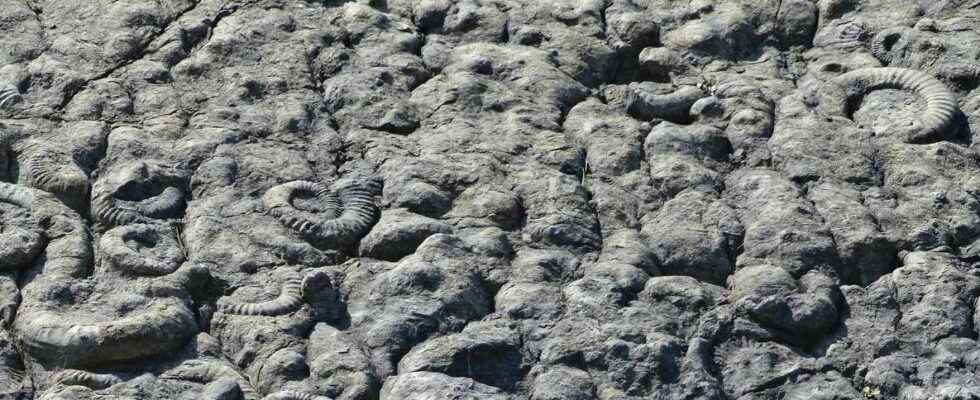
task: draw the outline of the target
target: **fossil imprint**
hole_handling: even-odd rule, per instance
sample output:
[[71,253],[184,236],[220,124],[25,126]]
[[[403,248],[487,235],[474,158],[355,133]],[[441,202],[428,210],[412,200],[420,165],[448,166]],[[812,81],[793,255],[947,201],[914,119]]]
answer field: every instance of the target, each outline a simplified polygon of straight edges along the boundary
[[254,316],[279,316],[288,314],[299,310],[305,302],[315,304],[318,293],[328,286],[332,285],[326,275],[319,273],[309,274],[301,278],[298,273],[292,273],[284,279],[278,296],[272,300],[254,303],[227,303],[219,305],[219,311],[224,314]]
[[[18,185],[0,183],[0,200],[28,209],[44,228],[44,234],[48,241],[43,253],[44,264],[41,273],[26,283],[22,290],[25,301],[18,312],[13,327],[13,332],[27,354],[44,363],[72,367],[135,359],[178,347],[196,328],[196,322],[190,309],[179,299],[155,299],[137,312],[125,312],[123,317],[114,318],[100,310],[66,309],[66,304],[48,299],[91,271],[92,256],[91,241],[87,228],[80,217],[48,193]],[[123,303],[130,300],[125,295],[121,295]]]
[[980,78],[980,62],[975,58],[980,55],[975,48],[963,45],[960,41],[943,36],[936,32],[932,23],[921,23],[915,27],[898,26],[883,29],[870,39],[869,49],[873,56],[888,66],[915,69],[927,72],[947,81],[975,81]]
[[[368,232],[377,220],[379,212],[373,197],[380,192],[381,184],[375,180],[341,180],[328,189],[317,183],[306,181],[295,181],[282,184],[269,189],[263,197],[263,202],[269,213],[279,219],[280,223],[293,230],[322,242],[333,243],[343,246],[356,242]],[[318,201],[317,209],[309,211],[295,203],[301,197]]]
[[899,133],[907,142],[918,143],[942,140],[949,136],[949,131],[958,110],[956,98],[940,81],[925,73],[905,68],[885,67],[881,68],[866,68],[845,73],[835,78],[822,89],[826,91],[821,98],[821,106],[828,114],[851,118],[855,108],[866,94],[874,90],[883,89],[897,89],[910,91],[925,99],[926,109],[909,127],[899,128]]
[[[81,276],[90,269],[92,261],[91,239],[86,226],[80,216],[56,199],[51,194],[19,185],[0,182],[0,202],[8,203],[28,210],[36,221],[46,221],[43,231],[48,243],[43,251],[45,262],[45,273],[65,275],[71,277]],[[7,239],[3,245],[7,246],[4,252],[8,257],[17,257],[8,259],[4,263],[11,260],[28,261],[40,250],[41,243],[31,238],[30,230],[22,236],[14,231],[12,237],[7,234],[0,234],[0,239]]]
[[222,379],[230,379],[237,383],[242,393],[245,400],[258,400],[258,395],[247,379],[243,376],[233,367],[224,362],[216,360],[189,360],[162,374],[160,378],[175,380],[183,380],[207,384]]
[[95,182],[92,191],[92,203],[93,214],[99,222],[106,226],[114,226],[135,223],[148,223],[158,220],[178,219],[184,209],[184,191],[180,188],[187,179],[186,171],[151,162],[138,161],[122,165],[117,169],[110,170],[107,175]]
[[0,232],[0,272],[16,271],[25,267],[39,255],[44,246],[43,231],[34,225],[30,214],[24,215],[13,215],[17,212],[5,210]]
[[89,186],[89,179],[87,174],[66,151],[37,143],[27,143],[19,149],[21,155],[23,166],[27,173],[26,177],[30,186],[53,193],[69,193],[84,194],[88,192]]
[[264,397],[263,400],[329,400],[329,398],[322,396],[318,396],[291,390],[284,390],[278,392],[272,393]]
[[6,109],[22,101],[22,97],[17,88],[11,86],[0,89],[0,109]]
[[134,224],[114,228],[103,234],[100,241],[101,259],[117,270],[135,275],[154,276],[166,275],[176,271],[184,260],[184,256],[177,239],[173,237],[174,233],[169,227],[161,225]]
[[899,36],[899,32],[907,28],[901,27],[899,28],[889,28],[882,31],[875,35],[871,40],[869,47],[872,54],[874,56],[884,63],[889,64],[894,60],[895,56],[892,52],[892,47]]
[[692,86],[681,86],[668,93],[657,93],[642,85],[630,85],[627,95],[627,112],[636,117],[646,120],[659,118],[678,123],[683,122],[689,118],[689,110],[696,101],[707,96],[700,88]]

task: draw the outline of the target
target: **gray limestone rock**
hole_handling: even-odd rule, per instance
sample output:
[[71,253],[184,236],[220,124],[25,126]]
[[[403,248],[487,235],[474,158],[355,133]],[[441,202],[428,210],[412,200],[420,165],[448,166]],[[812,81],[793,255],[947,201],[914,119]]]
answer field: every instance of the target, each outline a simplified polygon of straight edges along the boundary
[[0,0],[0,399],[422,400],[439,399],[623,400],[967,399],[980,397],[980,273],[980,2],[961,0],[167,0]]

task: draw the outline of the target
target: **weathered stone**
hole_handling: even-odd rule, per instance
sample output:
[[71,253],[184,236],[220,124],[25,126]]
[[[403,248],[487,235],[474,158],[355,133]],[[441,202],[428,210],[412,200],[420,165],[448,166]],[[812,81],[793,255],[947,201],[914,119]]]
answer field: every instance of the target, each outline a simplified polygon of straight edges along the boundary
[[75,399],[525,399],[542,400],[961,399],[980,397],[980,314],[978,310],[980,242],[980,42],[975,1],[821,0],[480,0],[241,1],[207,0],[30,1],[0,0],[0,384],[0,398]]
[[408,400],[421,400],[433,396],[445,398],[454,396],[463,399],[479,399],[500,400],[513,399],[509,395],[491,386],[484,385],[467,378],[454,378],[439,373],[427,372],[413,372],[391,378],[384,383],[380,399],[385,400],[403,399]]

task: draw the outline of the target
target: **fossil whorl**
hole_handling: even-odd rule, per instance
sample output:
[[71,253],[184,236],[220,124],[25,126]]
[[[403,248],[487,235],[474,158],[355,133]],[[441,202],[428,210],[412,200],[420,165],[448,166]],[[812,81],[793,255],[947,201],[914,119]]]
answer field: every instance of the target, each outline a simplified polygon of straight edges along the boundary
[[2,209],[3,219],[0,223],[0,272],[20,270],[30,264],[40,253],[44,246],[43,233],[36,224],[29,212],[18,213],[17,206],[13,210]]
[[894,46],[901,37],[902,33],[909,28],[904,27],[895,27],[885,29],[877,33],[870,41],[870,50],[871,54],[882,62],[882,63],[889,64],[893,61],[894,55],[892,52]]
[[[319,184],[307,181],[293,181],[276,186],[268,190],[263,197],[263,203],[270,213],[278,218],[283,225],[305,234],[313,234],[318,227],[321,219],[332,219],[338,217],[341,205],[338,197]],[[322,201],[323,205],[322,209],[318,210],[322,217],[308,211],[301,210],[293,205],[293,201],[299,196],[308,196]]]
[[141,309],[133,316],[96,321],[86,313],[82,315],[70,312],[57,312],[35,309],[28,309],[18,314],[14,327],[16,335],[26,352],[45,364],[67,367],[80,367],[117,362],[131,361],[175,350],[184,344],[197,330],[196,320],[190,309],[178,302],[160,303]]
[[916,121],[902,132],[907,142],[923,142],[943,139],[954,119],[957,112],[957,102],[955,97],[940,81],[925,73],[910,69],[885,67],[886,68],[869,68],[852,71],[839,76],[833,80],[834,84],[843,89],[844,97],[831,105],[833,113],[850,118],[855,104],[865,95],[871,91],[879,89],[900,89],[910,91],[922,97],[926,103],[926,109]]
[[[91,238],[86,226],[80,216],[56,199],[50,194],[23,186],[0,182],[0,202],[8,203],[29,210],[33,217],[43,227],[43,231],[48,243],[43,250],[45,274],[55,275],[80,276],[88,272],[92,262]],[[32,252],[33,245],[28,244],[20,251],[28,255]],[[9,244],[8,251],[14,251],[19,246],[16,242]]]
[[57,194],[71,194],[87,196],[89,188],[89,180],[88,175],[77,163],[71,155],[60,149],[47,147],[36,143],[28,143],[20,149],[20,156],[22,168],[26,171],[26,181],[31,186],[49,192]]
[[216,360],[188,360],[162,374],[160,378],[175,380],[183,380],[207,384],[222,379],[230,379],[237,382],[245,400],[256,400],[259,398],[253,387],[243,375],[239,373],[236,369],[224,362]]
[[279,294],[275,299],[268,301],[256,303],[236,303],[220,304],[219,311],[226,314],[254,316],[278,316],[291,313],[301,308],[303,304],[302,287],[304,282],[297,276],[290,276],[285,279]]
[[6,109],[22,101],[22,97],[17,88],[12,86],[7,86],[0,89],[0,109]]
[[865,47],[870,37],[871,32],[876,30],[871,22],[861,19],[856,19],[842,18],[829,23],[818,29],[813,38],[813,46],[820,48],[835,48],[849,51],[859,48]]
[[6,202],[12,204],[28,209],[32,209],[35,203],[35,193],[26,187],[13,184],[5,183],[0,182],[0,201]]
[[860,46],[865,39],[867,34],[867,27],[860,23],[849,23],[840,31],[838,45],[842,47],[855,46]]
[[[263,202],[270,214],[276,217],[283,225],[319,241],[338,244],[342,246],[355,242],[365,235],[377,221],[379,211],[373,198],[380,192],[380,182],[372,179],[365,180],[340,180],[329,189],[315,183],[306,181],[294,181],[276,186],[268,190],[263,197]],[[311,211],[302,210],[294,204],[299,197],[311,198],[319,201],[319,209]]]
[[114,375],[110,374],[105,374],[95,373],[83,370],[67,369],[56,374],[51,380],[56,384],[67,386],[82,386],[97,390],[102,390],[122,382],[122,380]]
[[187,180],[187,173],[182,170],[144,161],[136,161],[112,170],[93,185],[91,203],[94,217],[105,226],[113,226],[137,223],[149,223],[155,220],[179,219],[184,207],[184,192],[181,188]]
[[167,275],[176,271],[184,260],[184,255],[172,229],[166,226],[160,225],[133,224],[114,228],[106,232],[100,240],[101,259],[111,267],[122,272],[138,275],[155,276]]
[[263,400],[332,400],[328,398],[323,396],[318,396],[300,392],[291,390],[282,390],[268,395],[263,398]]

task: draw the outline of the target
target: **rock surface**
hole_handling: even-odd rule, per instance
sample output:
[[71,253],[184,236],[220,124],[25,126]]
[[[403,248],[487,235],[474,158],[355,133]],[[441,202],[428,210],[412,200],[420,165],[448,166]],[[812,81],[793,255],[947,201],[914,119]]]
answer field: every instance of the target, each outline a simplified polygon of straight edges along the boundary
[[445,399],[611,400],[980,399],[980,68],[980,3],[974,1],[842,0],[0,0],[0,382],[0,399],[412,400]]

